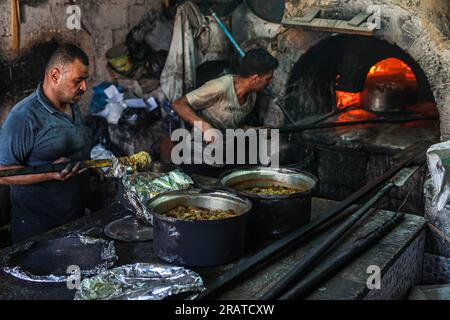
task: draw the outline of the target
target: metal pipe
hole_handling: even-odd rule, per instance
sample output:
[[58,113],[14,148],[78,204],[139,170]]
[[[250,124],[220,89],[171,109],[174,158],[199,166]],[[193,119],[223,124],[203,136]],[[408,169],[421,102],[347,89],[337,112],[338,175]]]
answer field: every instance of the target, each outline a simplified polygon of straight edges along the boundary
[[284,114],[291,124],[295,125],[296,123],[294,120],[281,103],[281,102],[273,91],[266,87],[264,90],[264,92],[270,96],[274,101],[274,102],[280,109]]
[[331,248],[336,247],[343,239],[348,230],[366,215],[372,207],[374,205],[388,192],[395,186],[392,182],[389,182],[374,196],[367,201],[357,212],[343,223],[316,247],[304,257],[301,260],[294,268],[273,287],[268,292],[262,296],[261,300],[272,300],[276,299],[286,291],[291,285],[295,281],[313,266],[323,254]]
[[[291,289],[280,297],[280,300],[297,299],[304,297],[320,284],[336,273],[348,263],[357,257],[385,235],[397,225],[398,225],[406,214],[402,211],[408,200],[418,185],[417,184],[410,189],[397,211],[391,219],[362,237],[355,240],[350,247],[334,258],[324,263],[314,270],[314,273],[310,273],[301,281]],[[410,169],[413,174],[419,167]],[[403,182],[407,182],[408,178]]]
[[254,255],[242,261],[207,285],[207,289],[195,298],[198,299],[205,299],[213,297],[217,295],[237,280],[255,270],[271,258],[280,255],[281,251],[294,244],[299,245],[307,239],[326,223],[329,223],[332,219],[336,218],[345,210],[371,192],[390,179],[399,171],[404,167],[414,162],[419,155],[423,155],[429,146],[429,142],[421,142],[414,146],[401,152],[401,155],[397,161],[397,165],[381,176],[375,179],[339,203],[328,212],[310,223],[299,228],[287,236],[276,241]]
[[280,297],[280,300],[284,300],[299,299],[304,297],[312,291],[319,285],[335,274],[345,266],[367,250],[369,248],[395,228],[404,219],[404,214],[396,214],[394,217],[385,223],[376,230],[359,239],[347,249],[331,260],[308,275],[300,282]]
[[212,17],[213,17],[218,24],[221,29],[237,51],[240,56],[243,57],[245,56],[245,52],[242,49],[237,43],[231,34],[228,29],[221,20],[216,13],[217,12],[211,12]]
[[279,128],[280,133],[285,133],[303,131],[309,130],[330,128],[339,127],[360,125],[364,124],[385,123],[403,123],[417,121],[422,121],[435,120],[439,118],[435,116],[414,116],[416,117],[396,118],[384,118],[370,119],[355,121],[335,122],[327,123],[323,123],[303,125],[289,127]]

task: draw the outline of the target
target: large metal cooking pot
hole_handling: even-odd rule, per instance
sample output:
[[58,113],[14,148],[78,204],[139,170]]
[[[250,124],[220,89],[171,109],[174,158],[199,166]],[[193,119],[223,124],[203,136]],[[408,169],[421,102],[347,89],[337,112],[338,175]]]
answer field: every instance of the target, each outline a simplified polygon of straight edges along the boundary
[[363,107],[374,112],[382,113],[383,112],[396,112],[405,111],[404,107],[418,102],[418,90],[416,82],[414,81],[401,80],[387,77],[380,79],[376,77],[368,78],[366,81],[366,85],[361,98]]
[[[245,233],[247,216],[253,206],[248,199],[224,191],[208,192],[203,192],[199,190],[190,190],[188,191],[178,191],[162,194],[149,201],[148,206],[153,215],[153,228],[154,236],[153,247],[157,256],[170,263],[175,263],[187,266],[208,267],[222,265],[234,261],[243,255],[245,247]],[[228,219],[208,221],[190,221],[174,219],[163,214],[178,206],[191,206],[218,210],[233,210],[239,215]]]
[[[259,167],[257,168],[248,168],[232,170],[223,174],[219,179],[220,185],[227,190],[233,191],[251,200],[253,208],[248,221],[248,232],[252,239],[271,238],[279,238],[310,221],[311,215],[311,201],[312,195],[318,183],[318,179],[310,173],[296,169]],[[287,195],[261,195],[242,192],[243,190],[254,187],[262,187],[278,185],[299,189],[306,189],[306,191]]]

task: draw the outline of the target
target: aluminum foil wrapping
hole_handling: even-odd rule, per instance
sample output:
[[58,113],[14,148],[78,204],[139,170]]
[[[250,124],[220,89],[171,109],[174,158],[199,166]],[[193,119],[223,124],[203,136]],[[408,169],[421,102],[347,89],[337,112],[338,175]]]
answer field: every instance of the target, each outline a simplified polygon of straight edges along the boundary
[[152,264],[138,263],[136,264],[123,266],[109,270],[91,278],[83,280],[81,284],[81,288],[75,293],[75,300],[161,300],[170,296],[188,292],[200,292],[204,290],[203,280],[198,274],[190,270],[180,267],[158,264]]
[[120,163],[117,157],[113,156],[111,157],[112,163],[112,164],[107,174],[108,177],[121,178],[123,178],[127,173],[127,167]]
[[[46,275],[36,275],[24,270],[19,266],[9,266],[9,262],[14,254],[27,251],[36,243],[34,242],[28,242],[19,248],[15,249],[5,256],[1,263],[3,271],[19,279],[33,282],[50,283],[61,283],[69,281],[73,275],[56,275],[52,274]],[[81,270],[81,277],[88,277],[96,275],[105,271],[112,267],[118,258],[115,251],[114,242],[90,237],[83,234],[76,235],[82,244],[89,245],[102,245],[101,258],[102,262],[90,270]],[[68,237],[72,237],[75,235],[70,235]]]
[[166,192],[190,189],[194,186],[194,182],[190,177],[180,170],[175,170],[158,177],[151,173],[140,173],[129,175],[123,175],[122,182],[124,186],[124,198],[134,207],[137,218],[147,223],[153,224],[152,216],[146,205],[148,201],[159,194]]

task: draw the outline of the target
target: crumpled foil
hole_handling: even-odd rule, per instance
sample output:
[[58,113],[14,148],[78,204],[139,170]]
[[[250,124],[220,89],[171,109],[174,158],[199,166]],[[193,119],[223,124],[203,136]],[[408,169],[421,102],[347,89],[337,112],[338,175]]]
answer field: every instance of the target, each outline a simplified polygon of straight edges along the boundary
[[[7,254],[1,263],[3,271],[19,279],[33,282],[50,283],[61,283],[69,281],[72,275],[68,274],[63,276],[59,275],[51,275],[53,274],[42,276],[34,275],[29,272],[25,271],[19,266],[13,267],[7,266],[8,263],[13,255],[17,253],[27,251],[36,243],[32,241],[25,244],[21,247],[14,250]],[[98,244],[104,246],[101,255],[102,263],[98,265],[93,269],[89,270],[81,270],[81,276],[87,277],[96,275],[105,271],[112,267],[118,258],[115,251],[114,242],[96,238],[90,237],[84,234],[77,234],[80,240],[80,242],[86,245],[93,245]],[[70,235],[67,237],[72,237],[75,235]]]
[[77,300],[161,300],[169,296],[187,292],[200,292],[204,290],[203,280],[198,274],[185,268],[159,264],[155,264],[138,263],[136,264],[123,266],[109,270],[91,278],[83,280],[81,284],[81,288],[76,292],[74,299]]
[[147,202],[151,199],[159,194],[171,191],[176,191],[190,189],[194,186],[194,181],[186,174],[180,170],[175,170],[158,177],[151,173],[138,173],[130,175],[124,175],[122,181],[124,188],[124,197],[133,207],[135,209],[136,217],[147,223],[153,224],[152,216],[147,207]]
[[107,176],[106,174],[107,177],[122,178],[125,176],[126,176],[128,170],[126,166],[120,163],[118,158],[114,156],[111,157],[112,163],[112,164],[108,171]]

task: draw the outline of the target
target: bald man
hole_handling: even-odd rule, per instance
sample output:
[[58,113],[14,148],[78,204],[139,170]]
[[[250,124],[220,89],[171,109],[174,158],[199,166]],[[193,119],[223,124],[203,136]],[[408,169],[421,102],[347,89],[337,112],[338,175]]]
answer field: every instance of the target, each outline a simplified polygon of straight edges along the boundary
[[[43,165],[88,159],[93,145],[92,132],[83,124],[80,110],[77,104],[87,89],[87,82],[89,71],[89,60],[85,53],[75,45],[62,43],[47,62],[44,80],[33,94],[18,103],[9,114],[0,130],[0,170]],[[11,230],[14,243],[47,231],[81,216],[84,212],[83,199],[83,190],[86,186],[86,178],[78,164],[72,167],[68,164],[62,172],[0,178],[0,185],[11,185]]]

